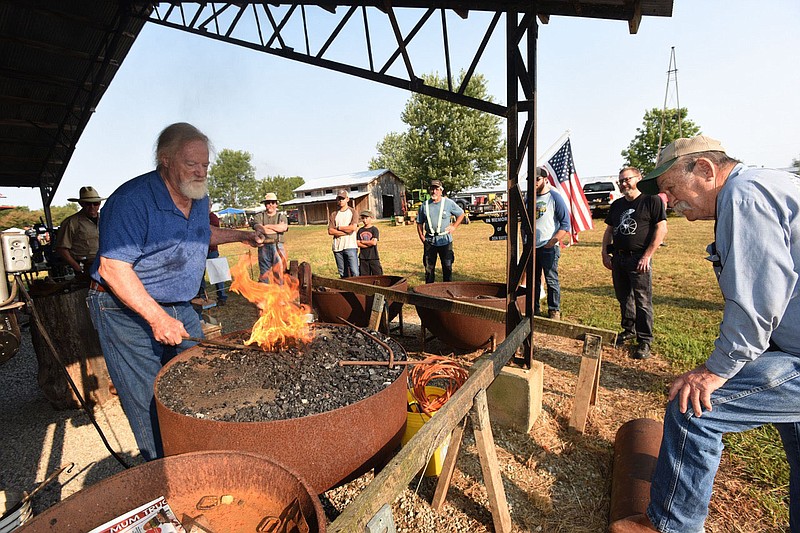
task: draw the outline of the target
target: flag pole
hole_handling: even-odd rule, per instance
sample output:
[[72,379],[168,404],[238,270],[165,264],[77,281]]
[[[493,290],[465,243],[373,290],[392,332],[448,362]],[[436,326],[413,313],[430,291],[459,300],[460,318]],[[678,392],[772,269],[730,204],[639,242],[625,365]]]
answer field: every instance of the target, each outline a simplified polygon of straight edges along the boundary
[[570,136],[571,130],[567,129],[548,149],[540,153],[540,157],[537,165],[541,166],[544,162],[548,160],[551,155],[559,148],[563,145]]

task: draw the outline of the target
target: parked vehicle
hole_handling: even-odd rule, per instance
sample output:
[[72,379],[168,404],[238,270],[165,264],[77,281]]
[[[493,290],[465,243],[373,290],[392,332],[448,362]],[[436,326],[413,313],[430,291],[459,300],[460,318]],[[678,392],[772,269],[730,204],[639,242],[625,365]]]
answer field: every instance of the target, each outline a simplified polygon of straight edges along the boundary
[[621,197],[622,194],[615,179],[606,179],[585,183],[583,186],[583,191],[593,215],[597,212],[608,210],[612,202]]
[[287,220],[289,224],[297,224],[299,221],[299,210],[297,209],[291,209],[286,212]]

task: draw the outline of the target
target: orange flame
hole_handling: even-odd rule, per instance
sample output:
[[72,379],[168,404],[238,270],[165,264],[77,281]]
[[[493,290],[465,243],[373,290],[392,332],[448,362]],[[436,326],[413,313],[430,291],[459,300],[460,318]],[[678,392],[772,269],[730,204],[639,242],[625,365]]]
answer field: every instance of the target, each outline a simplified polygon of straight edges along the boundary
[[294,343],[307,343],[313,339],[313,334],[305,317],[311,311],[307,305],[299,305],[299,280],[285,273],[282,261],[278,262],[266,276],[270,283],[261,283],[250,279],[249,267],[258,262],[252,256],[248,259],[243,258],[231,269],[232,279],[231,289],[259,307],[260,316],[252,328],[251,335],[245,344],[257,343],[262,350],[269,351]]

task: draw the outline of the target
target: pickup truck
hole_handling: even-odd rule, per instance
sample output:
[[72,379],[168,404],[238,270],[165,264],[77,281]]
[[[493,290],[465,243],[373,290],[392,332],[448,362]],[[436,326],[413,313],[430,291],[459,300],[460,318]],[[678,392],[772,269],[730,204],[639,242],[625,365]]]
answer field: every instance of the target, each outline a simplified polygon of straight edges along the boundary
[[611,203],[622,196],[617,184],[615,181],[597,181],[583,184],[583,191],[593,215],[597,211],[606,210],[610,208]]

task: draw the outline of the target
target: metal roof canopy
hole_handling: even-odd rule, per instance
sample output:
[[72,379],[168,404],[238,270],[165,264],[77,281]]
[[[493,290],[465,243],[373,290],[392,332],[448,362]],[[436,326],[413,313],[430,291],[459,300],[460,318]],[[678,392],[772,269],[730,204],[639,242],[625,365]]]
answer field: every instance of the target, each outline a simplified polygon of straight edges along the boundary
[[[568,16],[628,21],[629,31],[636,34],[643,16],[671,16],[673,0],[425,0],[257,2],[146,2],[139,0],[0,0],[0,186],[40,187],[48,223],[52,226],[49,207],[79,138],[90,117],[146,20],[151,22],[439,98],[507,118],[508,201],[509,205],[507,329],[510,333],[522,319],[514,302],[523,272],[533,280],[532,242],[521,244],[520,229],[532,234],[533,224],[523,204],[518,176],[534,174],[536,157],[536,45],[539,23],[548,24],[550,16]],[[507,92],[505,105],[472,98],[463,92],[490,39],[505,14]],[[450,66],[450,44],[446,13],[451,11],[463,19],[472,11],[494,13],[460,87],[455,87]],[[435,23],[438,14],[449,87],[445,90],[427,86],[415,73],[410,43],[426,23]],[[325,57],[345,26],[360,21],[366,45],[366,57],[339,60]],[[332,30],[319,30],[310,26],[305,14],[313,5],[341,18]],[[373,53],[373,38],[387,39],[396,50],[383,64],[376,65]],[[395,10],[409,8],[420,14],[417,24],[403,35]],[[368,14],[387,18],[385,35],[370,29]],[[286,45],[292,28],[302,33],[299,44]],[[524,350],[525,363],[531,364],[532,346],[529,337]],[[311,49],[309,37],[322,37],[324,45]],[[528,295],[526,315],[532,317],[532,298]],[[533,181],[528,179],[528,196],[533,197]]]
[[145,22],[131,15],[131,2],[110,2],[101,0],[62,1],[28,0],[1,0],[0,5],[0,187],[39,187],[50,225],[49,206],[85,126]]

